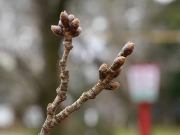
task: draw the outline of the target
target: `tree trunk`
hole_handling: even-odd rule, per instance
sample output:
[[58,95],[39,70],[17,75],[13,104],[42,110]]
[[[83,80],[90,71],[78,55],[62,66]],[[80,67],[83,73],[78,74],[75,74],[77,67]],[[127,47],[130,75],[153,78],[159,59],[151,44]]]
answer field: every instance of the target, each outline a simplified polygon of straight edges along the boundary
[[[42,37],[43,43],[42,43],[44,62],[45,60],[45,66],[44,71],[42,77],[43,87],[39,89],[39,99],[38,103],[43,109],[45,117],[46,117],[46,110],[48,103],[52,102],[56,94],[56,89],[59,85],[60,83],[60,79],[58,79],[60,73],[59,70],[59,60],[58,51],[60,46],[59,45],[62,39],[61,37],[56,37],[51,31],[51,25],[56,24],[54,25],[58,24],[59,19],[58,19],[61,12],[64,11],[65,3],[67,0],[52,1],[48,0],[39,0],[37,1],[35,0],[36,5],[38,5],[38,15],[40,19],[40,29]],[[51,134],[54,135],[60,134],[61,129],[57,126],[58,127],[54,128]]]

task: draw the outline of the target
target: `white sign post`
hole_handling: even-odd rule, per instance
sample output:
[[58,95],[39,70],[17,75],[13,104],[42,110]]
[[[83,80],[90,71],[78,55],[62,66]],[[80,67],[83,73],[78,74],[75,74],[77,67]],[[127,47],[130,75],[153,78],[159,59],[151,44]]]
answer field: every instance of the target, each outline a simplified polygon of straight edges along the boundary
[[133,64],[128,70],[127,74],[128,84],[129,88],[130,96],[133,102],[138,103],[145,102],[152,103],[156,101],[158,97],[159,92],[160,76],[160,71],[159,67],[155,64],[151,63],[143,63],[141,64]]

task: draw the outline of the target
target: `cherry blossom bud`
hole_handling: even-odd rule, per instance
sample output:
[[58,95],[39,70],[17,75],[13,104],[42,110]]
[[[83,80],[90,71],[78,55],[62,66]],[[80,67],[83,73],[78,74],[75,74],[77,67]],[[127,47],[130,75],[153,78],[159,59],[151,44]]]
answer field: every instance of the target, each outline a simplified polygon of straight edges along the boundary
[[63,27],[63,26],[61,22],[61,20],[59,20],[58,27],[59,25],[62,29]]
[[115,71],[121,67],[124,63],[126,58],[122,56],[118,57],[114,60],[112,66],[111,64],[111,69],[113,69]]
[[99,71],[99,78],[101,81],[105,79],[107,75],[107,71],[108,69],[107,64],[104,63],[100,66]]
[[65,28],[69,27],[69,20],[68,15],[66,11],[62,12],[61,11],[60,18],[62,24]]
[[68,17],[69,19],[70,24],[74,19],[74,15],[70,14]]
[[73,33],[78,29],[80,21],[76,18],[76,19],[73,20],[70,25],[71,25],[71,32]]
[[126,42],[126,44],[122,49],[122,50],[118,55],[118,56],[122,56],[126,57],[132,53],[134,49],[135,44],[129,41],[127,44]]
[[63,36],[64,34],[64,33],[61,27],[53,25],[51,25],[51,29],[54,34],[58,36]]
[[82,31],[82,29],[83,28],[79,27],[78,28],[73,35],[73,37],[75,37],[79,36]]
[[113,82],[113,81],[109,83],[103,88],[106,90],[114,90],[116,89],[121,85],[117,82]]

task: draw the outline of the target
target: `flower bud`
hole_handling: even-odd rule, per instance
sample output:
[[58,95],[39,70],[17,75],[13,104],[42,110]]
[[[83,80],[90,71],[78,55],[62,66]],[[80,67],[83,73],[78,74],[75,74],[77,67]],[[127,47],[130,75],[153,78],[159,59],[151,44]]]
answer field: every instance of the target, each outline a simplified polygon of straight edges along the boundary
[[78,29],[80,21],[76,18],[76,19],[73,20],[70,25],[71,25],[71,33],[73,33]]
[[115,71],[121,67],[124,63],[125,61],[125,57],[121,56],[119,57],[118,57],[114,60],[112,66],[111,64],[111,69],[113,69]]
[[58,36],[63,36],[64,34],[64,33],[61,27],[53,25],[51,25],[51,29],[54,34]]
[[64,27],[67,28],[69,25],[69,20],[68,15],[66,11],[62,12],[61,11],[60,18],[61,22]]
[[79,27],[78,28],[73,35],[73,37],[75,37],[79,36],[82,31],[82,29],[83,28]]
[[134,49],[135,44],[129,41],[127,44],[126,42],[126,45],[122,48],[121,52],[117,55],[119,56],[123,56],[126,57],[132,53]]
[[70,24],[74,19],[74,15],[70,14],[68,17],[69,19]]
[[63,29],[63,26],[60,19],[58,25],[59,26]]
[[105,79],[107,75],[107,71],[108,69],[107,64],[104,63],[100,66],[99,71],[99,78],[101,81]]
[[112,77],[116,78],[121,74],[122,68],[121,66],[120,68],[115,71],[115,75]]
[[117,82],[113,82],[113,81],[109,83],[103,88],[106,90],[114,90],[116,89],[121,85]]

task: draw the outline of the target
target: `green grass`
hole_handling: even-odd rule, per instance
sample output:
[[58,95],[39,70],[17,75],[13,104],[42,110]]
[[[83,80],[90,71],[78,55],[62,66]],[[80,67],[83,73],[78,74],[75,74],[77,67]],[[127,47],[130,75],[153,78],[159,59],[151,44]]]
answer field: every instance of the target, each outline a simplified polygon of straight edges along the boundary
[[152,131],[152,135],[180,135],[180,127],[154,127]]
[[[35,129],[21,128],[23,127],[19,128],[15,127],[17,128],[0,129],[0,135],[37,135],[39,133],[40,129]],[[152,130],[151,135],[180,135],[180,127],[174,127],[168,126],[164,127],[160,126],[156,126],[152,128]],[[113,134],[110,135],[140,135],[138,129],[138,127],[134,127],[136,126],[128,128],[117,127],[113,129]]]
[[[157,127],[153,127],[151,133],[151,135],[180,135],[180,127],[169,127],[155,126]],[[115,128],[114,133],[113,135],[140,135],[138,129],[139,128],[123,128],[119,127],[121,128]]]

